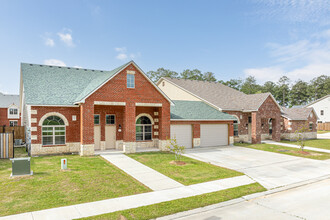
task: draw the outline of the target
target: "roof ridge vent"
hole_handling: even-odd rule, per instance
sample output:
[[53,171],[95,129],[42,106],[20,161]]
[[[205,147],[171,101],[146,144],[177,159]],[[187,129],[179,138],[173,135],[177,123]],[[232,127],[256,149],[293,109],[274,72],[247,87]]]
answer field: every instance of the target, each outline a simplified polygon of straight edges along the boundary
[[87,69],[85,69],[83,70],[87,71]]
[[51,68],[54,66],[49,66]]
[[68,67],[66,68],[70,69],[72,68]]
[[33,66],[33,64],[30,64],[28,65]]
[[41,67],[44,65],[39,65]]

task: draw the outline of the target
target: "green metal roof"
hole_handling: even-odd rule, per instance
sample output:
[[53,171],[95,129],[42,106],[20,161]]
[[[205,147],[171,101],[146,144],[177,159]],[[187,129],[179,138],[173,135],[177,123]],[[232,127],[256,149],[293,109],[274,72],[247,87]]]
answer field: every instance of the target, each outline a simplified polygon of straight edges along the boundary
[[119,71],[131,62],[131,61],[111,71],[106,71],[66,67],[52,66],[33,64],[22,63],[21,66],[22,75],[26,104],[33,105],[71,105],[82,100]]
[[218,110],[200,101],[188,101],[176,100],[172,100],[175,105],[176,106],[171,106],[171,120],[238,120],[233,116],[226,113],[221,112]]

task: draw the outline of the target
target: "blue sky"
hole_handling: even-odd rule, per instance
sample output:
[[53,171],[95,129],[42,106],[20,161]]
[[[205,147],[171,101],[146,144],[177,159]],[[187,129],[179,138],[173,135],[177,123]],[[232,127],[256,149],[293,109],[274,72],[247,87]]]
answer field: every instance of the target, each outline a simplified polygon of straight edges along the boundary
[[321,74],[330,75],[330,1],[284,0],[269,0],[191,1],[154,1],[80,1],[76,0],[56,1],[30,1],[0,0],[0,91],[7,93],[19,93],[20,62],[56,65],[76,66],[94,69],[110,70],[132,59],[146,72],[162,67],[180,72],[186,69],[198,68],[203,72],[210,71],[215,73],[218,79],[244,78],[249,75],[255,76],[260,83],[269,80],[276,81],[281,75],[287,75],[294,81],[298,79],[309,80]]

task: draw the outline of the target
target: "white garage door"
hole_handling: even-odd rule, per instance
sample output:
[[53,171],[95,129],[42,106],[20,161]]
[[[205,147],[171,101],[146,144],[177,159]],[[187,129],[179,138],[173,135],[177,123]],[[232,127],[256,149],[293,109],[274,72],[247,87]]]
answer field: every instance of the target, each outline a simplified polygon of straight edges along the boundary
[[228,145],[228,125],[226,124],[201,124],[201,128],[200,126],[201,132],[200,136],[201,138],[201,142],[200,146],[202,147],[215,146]]
[[177,140],[178,145],[183,146],[184,146],[187,148],[192,148],[192,126],[190,125],[172,125],[170,126],[171,132],[171,138],[174,138],[174,136]]

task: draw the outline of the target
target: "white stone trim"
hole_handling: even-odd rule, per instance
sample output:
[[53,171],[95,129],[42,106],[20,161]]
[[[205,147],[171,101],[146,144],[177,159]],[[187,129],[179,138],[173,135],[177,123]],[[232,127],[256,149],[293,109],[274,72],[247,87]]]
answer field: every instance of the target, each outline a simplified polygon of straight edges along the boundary
[[31,118],[31,123],[37,123],[37,118]]
[[64,122],[65,126],[69,126],[69,123],[65,116],[60,113],[56,112],[51,112],[47,113],[43,116],[42,117],[39,121],[39,124],[37,125],[42,126],[43,121],[48,117],[51,116],[57,116],[61,118]]
[[135,106],[152,107],[162,107],[162,103],[135,103]]
[[37,127],[31,127],[31,131],[37,131]]
[[158,125],[154,125],[154,129],[158,129]]
[[154,115],[157,116],[158,116],[159,113],[158,112],[154,112]]
[[94,105],[102,105],[117,106],[126,106],[126,102],[115,102],[101,101],[94,101]]
[[33,114],[37,114],[37,110],[31,110],[31,116]]
[[153,120],[157,123],[160,121],[158,120],[160,119],[156,118]]
[[154,134],[156,136],[158,136],[158,132],[155,131]]
[[127,70],[127,74],[135,74],[135,71],[129,70]]
[[136,117],[135,121],[136,123],[137,119],[143,116],[144,116],[148,117],[151,121],[152,125],[154,124],[154,120],[153,120],[152,116],[146,113],[142,113],[137,116]]
[[37,135],[31,135],[31,140],[37,140]]

